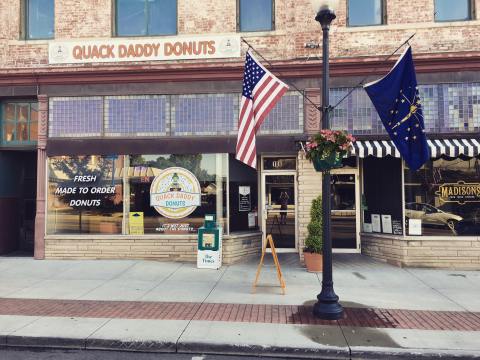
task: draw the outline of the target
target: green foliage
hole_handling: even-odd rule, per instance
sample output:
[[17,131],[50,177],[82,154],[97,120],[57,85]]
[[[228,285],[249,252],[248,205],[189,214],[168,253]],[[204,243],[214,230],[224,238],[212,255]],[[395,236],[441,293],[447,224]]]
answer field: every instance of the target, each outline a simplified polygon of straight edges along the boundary
[[322,226],[323,220],[322,201],[322,197],[321,195],[312,201],[312,204],[310,214],[311,218],[310,222],[307,227],[308,231],[308,235],[305,241],[305,251],[315,253],[321,253],[323,245],[323,231]]

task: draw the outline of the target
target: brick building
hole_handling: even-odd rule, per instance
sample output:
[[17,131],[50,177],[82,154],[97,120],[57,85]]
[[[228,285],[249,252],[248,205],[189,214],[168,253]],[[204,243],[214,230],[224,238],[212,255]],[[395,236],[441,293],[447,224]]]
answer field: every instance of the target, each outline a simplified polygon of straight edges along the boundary
[[[311,200],[321,193],[321,179],[299,149],[299,143],[320,129],[319,113],[303,96],[319,103],[321,31],[308,1],[270,0],[193,1],[189,0],[148,1],[108,0],[7,0],[0,3],[0,215],[0,254],[20,249],[34,252],[36,258],[142,258],[195,259],[196,232],[206,214],[214,213],[224,232],[224,262],[234,262],[259,252],[263,232],[273,232],[278,248],[302,253]],[[480,168],[480,51],[479,0],[341,0],[331,32],[331,98],[334,105],[363,79],[373,80],[387,73],[396,58],[384,59],[415,32],[412,45],[433,159],[415,174],[407,169],[392,145],[363,89],[357,88],[335,108],[331,127],[351,131],[359,140],[342,168],[333,173],[332,219],[334,247],[339,251],[358,251],[399,265],[480,268]],[[246,42],[271,62],[270,71],[302,91],[289,91],[266,120],[258,135],[259,172],[252,171],[234,159],[238,112]],[[152,205],[152,183],[171,167],[179,182],[160,183],[154,190],[162,193],[199,184],[198,199],[185,213],[163,212]],[[280,198],[287,199],[286,220],[281,210]],[[466,198],[454,195],[461,191],[471,194]]]

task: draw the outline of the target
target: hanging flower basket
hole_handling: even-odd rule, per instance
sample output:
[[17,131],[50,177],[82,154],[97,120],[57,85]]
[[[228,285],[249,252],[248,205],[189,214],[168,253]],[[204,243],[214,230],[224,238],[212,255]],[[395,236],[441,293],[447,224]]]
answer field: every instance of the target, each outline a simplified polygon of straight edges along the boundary
[[312,162],[316,171],[327,171],[336,168],[342,167],[342,158],[346,155],[347,151],[355,140],[353,136],[343,131],[321,130],[320,133],[312,137],[307,143],[305,148],[306,158]]
[[324,157],[317,157],[312,159],[312,162],[316,171],[321,172],[321,171],[325,171],[336,168],[340,168],[343,167],[342,160],[343,157],[345,153],[335,152],[331,153]]

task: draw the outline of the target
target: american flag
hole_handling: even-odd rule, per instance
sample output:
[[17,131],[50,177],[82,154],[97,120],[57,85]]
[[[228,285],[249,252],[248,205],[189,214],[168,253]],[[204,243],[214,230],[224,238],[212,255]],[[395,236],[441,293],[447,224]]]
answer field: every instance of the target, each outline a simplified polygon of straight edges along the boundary
[[244,71],[243,88],[238,127],[238,134],[236,152],[236,159],[256,169],[257,156],[256,147],[256,133],[268,114],[288,89],[288,86],[273,75],[259,63],[249,51],[247,51]]

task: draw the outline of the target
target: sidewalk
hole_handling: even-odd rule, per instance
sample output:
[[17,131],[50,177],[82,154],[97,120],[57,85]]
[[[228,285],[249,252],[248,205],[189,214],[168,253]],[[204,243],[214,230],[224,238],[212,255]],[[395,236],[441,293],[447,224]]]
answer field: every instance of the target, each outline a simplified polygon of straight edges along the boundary
[[264,268],[260,280],[263,285],[252,295],[251,290],[257,261],[224,267],[220,271],[195,269],[194,264],[145,261],[37,261],[27,258],[0,258],[0,346],[63,347],[86,349],[119,349],[138,351],[244,354],[321,358],[352,358],[431,357],[480,358],[480,272],[396,268],[359,255],[336,254],[334,272],[335,288],[346,310],[346,317],[338,322],[319,321],[311,316],[311,307],[320,288],[320,280],[317,274],[307,273],[301,266],[296,255],[279,254],[287,285],[287,294],[282,296],[278,287],[274,268],[270,265]]

